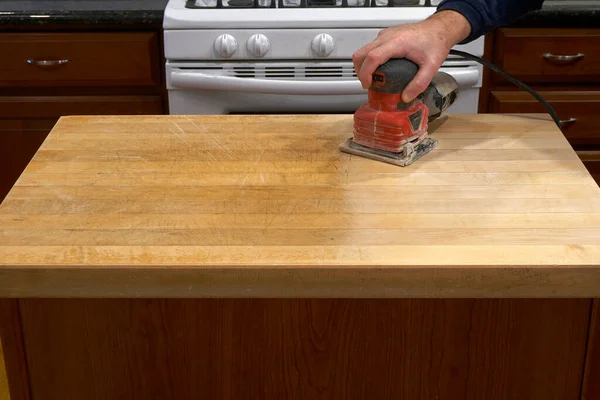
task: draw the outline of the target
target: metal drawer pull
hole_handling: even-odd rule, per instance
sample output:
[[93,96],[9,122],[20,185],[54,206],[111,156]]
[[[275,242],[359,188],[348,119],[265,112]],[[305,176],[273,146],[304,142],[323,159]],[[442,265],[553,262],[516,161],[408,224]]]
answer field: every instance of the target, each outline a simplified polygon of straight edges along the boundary
[[580,53],[579,53],[575,55],[554,55],[550,53],[545,53],[543,56],[544,58],[559,61],[567,61],[565,62],[571,61],[575,61],[584,57],[584,54]]
[[70,61],[65,59],[57,60],[36,60],[28,59],[27,62],[28,64],[44,66],[50,66],[61,65],[65,64],[69,62]]
[[566,125],[569,124],[576,122],[576,118],[570,118],[566,120],[561,120],[558,122],[562,125]]

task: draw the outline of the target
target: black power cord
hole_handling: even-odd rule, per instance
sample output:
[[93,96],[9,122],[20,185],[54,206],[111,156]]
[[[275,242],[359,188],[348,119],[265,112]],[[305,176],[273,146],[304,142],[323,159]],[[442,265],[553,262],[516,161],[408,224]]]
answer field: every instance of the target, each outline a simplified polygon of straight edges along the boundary
[[451,49],[449,54],[455,55],[474,61],[478,62],[503,76],[507,79],[533,96],[547,108],[549,113],[558,127],[562,132],[562,127],[559,118],[551,105],[536,92],[524,83],[520,81],[508,73],[504,71],[495,65],[477,56],[458,50]]

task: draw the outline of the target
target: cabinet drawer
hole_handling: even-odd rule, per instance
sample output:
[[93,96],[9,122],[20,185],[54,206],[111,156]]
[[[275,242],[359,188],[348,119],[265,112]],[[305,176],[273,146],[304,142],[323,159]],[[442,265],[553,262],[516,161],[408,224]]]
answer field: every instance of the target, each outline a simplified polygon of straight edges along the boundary
[[112,86],[152,86],[160,84],[160,70],[157,37],[155,33],[5,33],[0,35],[0,53],[2,57],[0,64],[0,87],[66,87],[79,86],[83,87]]
[[[573,92],[537,91],[554,108],[561,121],[565,121],[562,130],[565,136],[573,146],[600,146],[600,91],[586,92]],[[547,109],[529,93],[520,91],[503,91],[493,90],[491,94],[491,113],[547,113]]]
[[578,151],[577,153],[584,164],[597,183],[600,185],[600,150],[595,151]]
[[[0,118],[12,119],[23,118],[56,118],[71,115],[158,115],[163,113],[161,96],[155,95],[142,96],[130,95],[117,96],[109,95],[107,96],[48,96],[0,97]],[[2,123],[0,119],[0,128]]]
[[[506,28],[498,31],[494,63],[507,72],[526,82],[537,83],[598,82],[600,74],[600,29],[526,29]],[[509,82],[497,74],[493,74],[495,82]]]

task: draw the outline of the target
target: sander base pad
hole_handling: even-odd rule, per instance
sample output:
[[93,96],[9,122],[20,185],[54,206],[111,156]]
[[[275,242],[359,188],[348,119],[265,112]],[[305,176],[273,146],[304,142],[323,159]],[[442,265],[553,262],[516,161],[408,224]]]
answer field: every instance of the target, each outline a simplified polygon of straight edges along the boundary
[[428,137],[422,140],[422,142],[415,146],[409,155],[404,152],[397,153],[380,150],[364,146],[354,142],[352,138],[348,139],[339,146],[340,151],[346,153],[363,157],[399,166],[408,166],[428,153],[437,146],[437,141]]

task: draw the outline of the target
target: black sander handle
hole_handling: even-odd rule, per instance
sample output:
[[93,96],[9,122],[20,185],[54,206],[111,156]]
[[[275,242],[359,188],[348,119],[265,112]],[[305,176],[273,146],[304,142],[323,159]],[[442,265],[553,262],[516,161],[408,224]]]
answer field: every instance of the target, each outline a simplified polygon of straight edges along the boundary
[[395,94],[401,94],[405,88],[412,80],[418,71],[419,68],[417,64],[405,58],[397,58],[395,59],[391,59],[379,66],[372,75],[372,82],[370,90],[386,93]]

